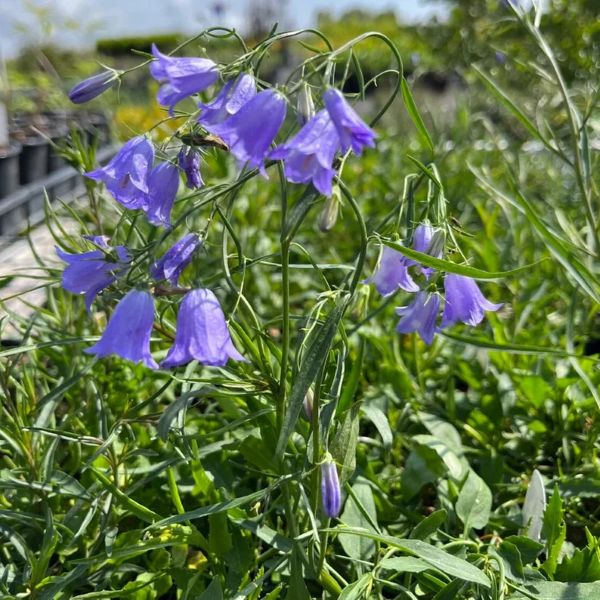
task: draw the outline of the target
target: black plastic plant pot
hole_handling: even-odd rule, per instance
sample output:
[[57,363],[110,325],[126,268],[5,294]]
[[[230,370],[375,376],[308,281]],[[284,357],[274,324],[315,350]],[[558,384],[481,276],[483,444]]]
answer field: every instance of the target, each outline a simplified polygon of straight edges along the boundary
[[4,198],[18,189],[20,181],[19,174],[19,169],[20,163],[19,158],[22,148],[20,144],[16,143],[11,143],[9,147],[5,148],[0,148],[0,198]]
[[98,147],[106,145],[110,139],[110,129],[107,116],[103,113],[97,112],[91,112],[87,113],[87,119],[85,125],[85,129],[88,136],[88,140],[90,143],[95,139],[97,139]]
[[37,181],[41,179],[47,174],[48,162],[48,154],[49,144],[47,139],[39,137],[40,138],[26,138],[23,143],[23,149],[20,155],[20,183],[23,185]]

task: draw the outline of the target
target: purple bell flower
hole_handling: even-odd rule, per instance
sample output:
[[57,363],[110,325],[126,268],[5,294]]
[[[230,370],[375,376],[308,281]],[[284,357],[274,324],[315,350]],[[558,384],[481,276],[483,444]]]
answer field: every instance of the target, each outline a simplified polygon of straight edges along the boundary
[[150,354],[150,340],[154,319],[154,302],[152,297],[147,291],[131,290],[118,304],[101,338],[96,344],[84,351],[89,354],[94,354],[99,358],[115,354],[136,363],[141,361],[148,367],[154,369],[159,367]]
[[250,74],[242,73],[234,80],[228,80],[216,97],[209,103],[199,103],[198,107],[202,109],[198,122],[203,126],[210,125],[215,125],[221,123],[231,116],[235,114],[250,100],[257,94],[256,87],[254,78]]
[[329,518],[334,518],[339,515],[341,508],[341,490],[336,466],[330,456],[321,465],[321,486],[322,504],[325,515]]
[[148,177],[148,184],[149,190],[145,205],[142,207],[146,213],[149,222],[157,226],[171,227],[170,215],[177,193],[179,185],[179,172],[176,166],[167,162],[163,162],[153,168]]
[[341,92],[334,88],[329,88],[324,94],[323,99],[327,110],[337,130],[341,145],[342,152],[346,152],[350,148],[359,156],[362,152],[363,147],[374,147],[376,134],[359,116],[347,102]]
[[407,307],[396,308],[396,313],[402,317],[396,328],[397,332],[405,334],[417,332],[426,344],[431,344],[436,330],[436,322],[439,306],[439,296],[423,291],[419,291],[412,303]]
[[150,73],[161,85],[156,99],[161,105],[169,107],[169,113],[173,115],[174,106],[182,100],[195,93],[202,91],[214,83],[218,77],[217,65],[209,59],[194,57],[173,57],[162,54],[153,43],[152,53],[156,60],[150,64]]
[[444,278],[445,298],[445,304],[442,316],[441,328],[449,327],[459,321],[472,326],[476,326],[483,320],[485,311],[498,311],[504,304],[495,304],[490,302],[483,296],[474,279],[456,274],[447,273]]
[[271,145],[275,138],[285,118],[286,112],[286,102],[283,96],[274,90],[265,90],[255,95],[247,102],[232,116],[220,123],[203,125],[211,133],[218,136],[229,146],[230,150],[240,163],[247,163],[251,167],[257,167],[265,177],[264,161]]
[[107,253],[110,249],[105,236],[89,236],[88,239],[101,249],[75,254],[65,252],[60,248],[56,246],[56,252],[59,257],[68,264],[62,275],[62,287],[66,290],[76,294],[84,294],[86,308],[89,312],[93,301],[100,291],[107,287],[117,279],[127,267],[131,257],[127,249],[123,246],[114,247],[115,259]]
[[311,182],[319,192],[327,196],[332,195],[332,182],[336,172],[332,167],[333,159],[340,145],[339,139],[334,126],[326,110],[321,110],[303,126],[300,130],[292,139],[278,147],[269,154],[270,159],[284,160],[284,171],[287,179],[294,183],[306,183]]
[[68,94],[71,101],[76,104],[83,104],[95,98],[114,85],[118,79],[118,74],[114,71],[102,71],[82,81],[74,86]]
[[177,286],[180,274],[187,265],[191,262],[193,255],[201,244],[200,238],[195,234],[191,233],[186,235],[173,245],[151,268],[151,274],[153,278],[159,281],[166,280],[173,286]]
[[364,281],[364,283],[374,283],[378,292],[383,296],[388,296],[394,293],[399,289],[409,292],[418,292],[420,288],[414,281],[408,271],[409,264],[405,256],[399,252],[387,246],[384,246],[380,262],[376,272],[369,278]]
[[186,179],[186,185],[188,188],[193,190],[198,189],[203,186],[203,182],[200,171],[201,153],[190,146],[188,149],[182,148],[178,156],[178,163],[180,168],[184,171]]
[[196,289],[187,293],[182,300],[177,319],[177,328],[175,340],[165,359],[161,362],[161,366],[167,368],[186,364],[195,359],[206,366],[224,366],[230,358],[236,360],[245,361],[244,357],[237,351],[232,342],[225,318],[218,300],[212,291],[205,289]]
[[138,136],[125,143],[119,151],[107,165],[90,172],[85,173],[86,177],[104,183],[109,191],[117,201],[127,208],[133,209],[142,208],[145,204],[148,191],[148,175],[154,159],[154,148],[151,142],[143,136]]

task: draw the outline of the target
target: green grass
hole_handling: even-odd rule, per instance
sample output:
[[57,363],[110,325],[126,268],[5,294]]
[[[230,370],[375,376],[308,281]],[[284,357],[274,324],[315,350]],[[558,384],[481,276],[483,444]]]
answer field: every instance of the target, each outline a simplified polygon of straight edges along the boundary
[[[407,85],[377,127],[378,148],[343,163],[341,214],[331,232],[320,233],[318,223],[324,200],[296,186],[281,184],[276,165],[269,167],[270,178],[251,177],[243,186],[235,186],[236,169],[220,150],[207,151],[203,173],[207,188],[181,197],[174,210],[181,223],[168,238],[90,187],[98,207],[78,211],[83,233],[97,233],[97,216],[115,243],[127,243],[140,252],[130,278],[104,291],[88,315],[82,300],[60,289],[57,265],[49,266],[48,303],[20,326],[19,346],[0,349],[0,591],[5,598],[245,598],[594,599],[600,596],[600,530],[598,298],[597,157],[588,147],[597,121],[597,82],[561,90],[556,74],[505,87],[501,74],[482,70],[465,73],[470,82],[449,125],[424,112]],[[114,357],[96,361],[82,351],[104,331],[105,318],[132,283],[145,283],[147,264],[185,232],[207,230],[205,244],[182,280],[182,285],[212,288],[221,300],[239,349],[251,360],[221,369],[192,364],[176,371],[152,371]],[[454,326],[427,347],[415,335],[397,335],[394,308],[410,301],[402,292],[387,301],[362,282],[375,268],[380,238],[391,239],[425,217],[445,228],[449,240],[445,261],[478,269],[485,297],[506,304],[478,327]],[[319,466],[326,448],[338,464],[346,501],[339,519],[327,520],[320,509]],[[543,476],[548,499],[540,544],[524,535],[522,506],[534,468]],[[514,61],[539,64],[551,74],[554,58],[528,19],[513,14],[512,27],[532,41]],[[164,357],[175,328],[177,298],[160,298],[153,350],[157,359]],[[65,249],[84,249],[83,242],[60,231],[67,208],[49,212],[47,224]],[[315,392],[315,423],[304,417],[300,406],[309,387]],[[363,220],[369,245],[361,244]]]

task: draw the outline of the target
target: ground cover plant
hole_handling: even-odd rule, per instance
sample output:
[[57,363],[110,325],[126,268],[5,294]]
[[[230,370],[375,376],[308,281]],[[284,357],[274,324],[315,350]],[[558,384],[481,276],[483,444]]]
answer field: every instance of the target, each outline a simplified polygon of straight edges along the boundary
[[[527,39],[522,55],[505,55],[534,79],[537,105],[518,102],[482,64],[469,72],[479,88],[453,125],[445,130],[421,113],[395,46],[382,33],[367,33],[334,48],[320,31],[275,32],[251,48],[233,31],[211,28],[167,55],[155,47],[132,70],[150,69],[168,128],[133,132],[107,166],[94,163],[94,150],[76,136],[64,154],[86,176],[87,202],[48,212],[47,224],[56,239],[57,257],[37,256],[49,300],[28,320],[9,315],[21,336],[0,352],[2,419],[0,426],[0,589],[6,598],[465,598],[596,598],[600,595],[598,432],[598,226],[596,81],[568,84],[545,36],[543,13],[506,4],[502,27]],[[260,75],[285,41],[299,44],[305,59],[275,86]],[[75,86],[70,99],[81,104],[111,90],[131,73],[108,70]],[[239,44],[238,58],[219,65],[201,51],[202,41],[224,37]],[[389,66],[369,79],[359,58],[363,43],[378,44]],[[411,120],[400,132],[393,116],[400,105]],[[79,223],[78,235],[66,232],[66,217]],[[345,92],[349,79],[359,84],[355,93]]]

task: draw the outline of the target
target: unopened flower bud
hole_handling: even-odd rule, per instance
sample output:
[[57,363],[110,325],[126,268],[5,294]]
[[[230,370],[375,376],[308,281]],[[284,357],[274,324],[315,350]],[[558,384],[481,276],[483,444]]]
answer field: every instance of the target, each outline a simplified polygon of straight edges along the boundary
[[197,189],[203,186],[203,181],[200,172],[200,168],[201,154],[196,149],[189,147],[188,149],[182,148],[179,153],[178,158],[179,167],[184,171],[186,179],[186,186],[190,189]]
[[312,421],[314,393],[312,389],[313,388],[309,388],[305,395],[303,402],[303,411],[305,416],[308,421]]
[[334,518],[339,515],[341,508],[341,491],[336,466],[330,454],[328,454],[321,466],[321,481],[322,503],[325,515],[329,518]]
[[341,195],[339,187],[340,186],[334,185],[331,196],[327,197],[321,213],[319,217],[318,226],[320,231],[324,233],[330,231],[334,226],[337,220],[339,212],[339,208],[341,201]]
[[69,93],[69,97],[72,102],[76,104],[80,104],[85,103],[95,98],[111,87],[115,84],[119,76],[116,71],[106,70],[90,77],[82,81],[73,87]]
[[443,251],[445,246],[446,238],[445,233],[443,229],[436,229],[433,234],[426,253],[433,257],[440,258],[443,256]]
[[315,112],[314,104],[310,88],[307,83],[303,83],[298,94],[297,103],[298,118],[301,125],[303,125],[314,116]]

